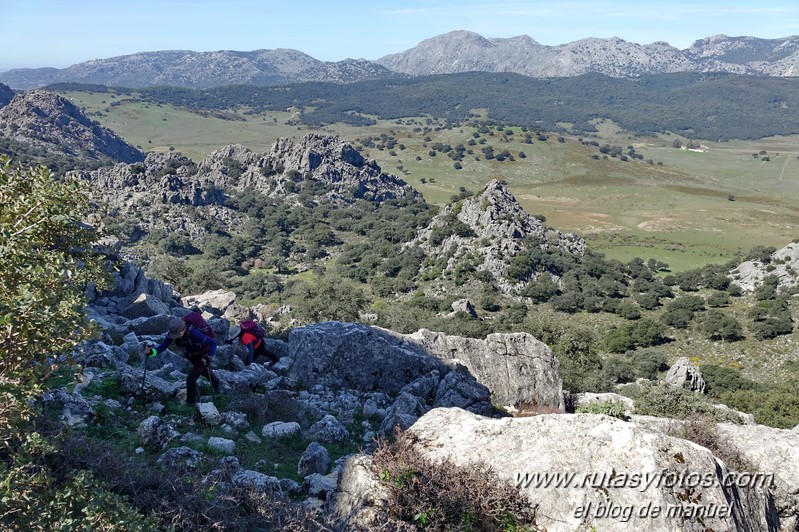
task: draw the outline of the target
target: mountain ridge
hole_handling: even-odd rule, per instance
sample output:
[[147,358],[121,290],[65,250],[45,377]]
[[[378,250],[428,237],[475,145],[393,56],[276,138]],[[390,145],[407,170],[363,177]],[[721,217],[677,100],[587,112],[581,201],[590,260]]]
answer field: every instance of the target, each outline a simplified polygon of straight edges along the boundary
[[26,89],[37,88],[53,83],[73,81],[134,88],[145,86],[166,85],[201,88],[235,84],[277,85],[288,83],[319,81],[340,83],[370,79],[384,79],[397,75],[370,61],[349,59],[337,62],[323,62],[296,50],[279,48],[272,50],[198,52],[182,50],[152,51],[81,62],[64,69],[45,68],[13,69],[1,74],[0,78],[13,88]]
[[373,60],[350,59],[334,62],[320,61],[298,50],[279,48],[270,50],[197,52],[186,50],[151,51],[82,62],[63,69],[51,68],[19,68],[0,73],[0,81],[16,89],[27,90],[61,82],[89,83],[134,88],[162,85],[202,88],[239,84],[276,85],[317,81],[339,83],[400,77],[475,71],[490,72],[513,72],[534,78],[570,77],[592,72],[618,77],[634,77],[646,74],[682,72],[722,72],[753,75],[787,77],[799,76],[799,35],[768,39],[748,36],[733,37],[717,35],[695,40],[689,48],[681,50],[662,40],[643,45],[617,38],[587,38],[553,46],[540,44],[530,36],[522,35],[506,38],[487,38],[472,31],[456,30],[421,41],[413,48]]
[[[603,38],[587,38],[555,46],[543,45],[526,36],[507,38],[485,38],[473,32],[458,30],[424,40],[412,49],[380,58],[376,62],[394,71],[411,75],[455,73],[473,70],[500,72],[510,71],[533,77],[567,77],[595,72],[617,77],[632,77],[644,74],[683,72],[724,72],[779,76],[794,76],[799,74],[799,37],[793,36],[776,39],[761,39],[753,37],[731,37],[719,35],[697,40],[687,49],[681,50],[661,41],[645,45],[625,41],[617,37]],[[453,62],[441,51],[459,50],[458,60]],[[486,70],[486,65],[491,65],[492,70]],[[530,57],[537,61],[529,62]]]

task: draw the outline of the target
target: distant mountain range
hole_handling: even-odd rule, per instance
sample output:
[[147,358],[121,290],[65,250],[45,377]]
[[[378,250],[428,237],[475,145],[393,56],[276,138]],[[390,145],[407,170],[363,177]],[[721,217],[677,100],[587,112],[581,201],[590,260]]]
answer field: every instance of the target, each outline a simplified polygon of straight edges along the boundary
[[411,76],[468,72],[512,72],[535,78],[570,77],[593,72],[616,77],[634,77],[646,74],[685,72],[717,72],[782,77],[799,76],[799,36],[771,39],[717,35],[695,41],[688,49],[681,50],[663,42],[642,45],[615,38],[588,38],[556,46],[541,45],[527,35],[503,39],[485,37],[469,31],[454,31],[421,42],[414,48],[373,61],[349,59],[337,62],[323,62],[301,52],[289,49],[203,52],[181,51],[155,51],[83,62],[64,69],[46,68],[16,69],[0,74],[0,81],[16,89],[26,90],[61,82],[72,82],[134,88],[161,85],[202,88],[239,84],[278,85],[313,81],[343,83]]
[[323,62],[299,51],[287,49],[277,49],[246,52],[230,51],[204,52],[180,51],[166,51],[144,52],[105,59],[97,59],[77,64],[64,69],[46,68],[24,69],[13,69],[0,75],[0,81],[16,89],[26,90],[61,82],[72,82],[134,88],[149,86],[174,86],[194,88],[205,88],[241,84],[264,85],[278,85],[314,81],[344,83],[376,79],[386,79],[397,75],[379,64],[365,60],[347,60],[336,62]]

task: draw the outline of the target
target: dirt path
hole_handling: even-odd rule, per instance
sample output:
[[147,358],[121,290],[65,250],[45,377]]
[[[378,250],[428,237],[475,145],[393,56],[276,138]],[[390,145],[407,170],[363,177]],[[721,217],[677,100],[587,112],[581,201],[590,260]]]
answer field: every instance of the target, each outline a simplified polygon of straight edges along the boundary
[[786,160],[784,164],[780,174],[779,181],[782,181],[783,176],[789,160],[791,160],[790,159],[786,157]]

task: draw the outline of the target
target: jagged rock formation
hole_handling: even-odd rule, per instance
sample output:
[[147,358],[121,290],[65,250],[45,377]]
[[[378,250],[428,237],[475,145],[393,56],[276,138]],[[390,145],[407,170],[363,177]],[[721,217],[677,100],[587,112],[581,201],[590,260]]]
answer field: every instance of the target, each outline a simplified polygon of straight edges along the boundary
[[786,288],[796,287],[799,282],[799,243],[793,242],[773,253],[767,262],[760,260],[752,260],[743,262],[731,272],[732,279],[745,291],[751,291],[758,287],[766,276],[772,275],[777,277],[779,288]]
[[[721,484],[729,469],[707,449],[682,439],[613,418],[588,414],[539,416],[527,418],[486,419],[458,409],[435,409],[420,419],[408,430],[415,439],[415,449],[434,462],[450,461],[457,467],[469,467],[473,464],[487,465],[501,478],[514,485],[537,509],[536,525],[553,532],[591,529],[634,530],[779,530],[780,517],[767,487],[735,487]],[[349,460],[341,474],[338,491],[333,496],[333,510],[343,522],[367,526],[381,510],[376,504],[385,499],[370,467],[368,456]],[[555,475],[567,485],[555,486],[555,481],[536,483],[535,475]],[[564,480],[569,473],[575,475],[570,481]],[[659,514],[652,515],[652,508],[659,508]]]
[[[383,173],[376,161],[365,159],[352,145],[335,135],[311,133],[299,139],[284,138],[278,139],[267,153],[259,155],[239,145],[235,145],[211,152],[197,167],[201,178],[218,187],[243,189],[248,187],[272,195],[288,196],[301,182],[314,182],[324,186],[325,196],[338,204],[350,203],[355,198],[364,198],[379,202],[390,199],[419,197],[419,193],[401,179],[393,175]],[[237,171],[231,172],[232,164]]]
[[389,199],[419,197],[419,193],[398,177],[383,173],[375,161],[365,159],[348,143],[334,135],[311,133],[299,139],[281,138],[265,154],[258,154],[240,145],[231,145],[212,152],[196,165],[189,159],[177,153],[151,154],[139,165],[118,165],[80,174],[103,191],[105,198],[115,204],[132,205],[143,198],[137,193],[149,193],[150,198],[166,203],[199,206],[224,203],[220,190],[252,188],[268,195],[290,196],[295,188],[288,183],[318,182],[327,189],[325,196],[339,203],[350,203],[356,198],[365,198],[379,202]]
[[226,194],[250,188],[269,196],[293,200],[304,183],[315,186],[314,200],[328,197],[334,205],[346,205],[360,198],[378,202],[396,198],[420,198],[419,192],[396,176],[383,173],[375,161],[365,159],[348,143],[333,135],[311,133],[299,139],[280,138],[267,153],[258,154],[240,145],[232,145],[214,151],[197,164],[179,153],[148,154],[142,162],[135,164],[120,164],[74,174],[90,182],[99,195],[115,212],[136,220],[142,228],[149,230],[161,229],[194,237],[204,234],[205,230],[197,220],[197,215],[212,219],[226,228],[242,227],[242,216],[226,206]]
[[14,96],[10,103],[0,109],[0,134],[16,142],[45,150],[48,154],[55,154],[92,159],[106,159],[130,163],[144,160],[144,154],[124,141],[111,130],[93,122],[78,108],[63,97],[44,91],[32,91]]
[[[449,256],[444,272],[451,272],[458,264],[469,256],[476,269],[490,272],[502,290],[510,291],[517,287],[504,278],[504,274],[510,260],[534,241],[543,249],[557,249],[574,254],[583,254],[586,249],[585,242],[578,236],[548,228],[545,224],[524,210],[513,195],[501,181],[493,180],[487,184],[482,192],[473,196],[445,207],[417,237],[411,244],[419,244],[422,249],[433,257]],[[459,222],[459,228],[454,226]]]
[[93,171],[73,172],[76,176],[89,182],[100,200],[109,207],[109,212],[135,222],[142,233],[131,236],[135,240],[155,230],[185,235],[194,238],[205,234],[206,230],[199,221],[203,218],[214,219],[227,228],[240,222],[241,218],[236,212],[225,207],[225,193],[219,188],[209,186],[196,175],[197,167],[191,160],[179,154],[170,152],[165,154],[149,153],[142,162],[134,164],[119,164],[101,167]]
[[112,205],[119,207],[130,207],[147,200],[170,205],[185,205],[196,207],[214,204],[220,205],[224,204],[224,195],[220,189],[208,188],[204,189],[203,184],[196,174],[196,167],[191,160],[179,154],[169,153],[149,153],[140,164],[119,164],[89,172],[79,172],[78,176],[90,182],[99,193],[102,199]]
[[632,77],[641,75],[680,72],[722,72],[779,76],[794,76],[799,74],[799,37],[795,36],[778,39],[760,39],[752,37],[730,37],[719,35],[695,41],[689,49],[680,50],[664,42],[656,42],[646,45],[631,43],[615,37],[605,39],[589,38],[556,46],[541,45],[527,35],[504,39],[484,37],[469,31],[454,31],[421,42],[414,48],[377,59],[378,63],[394,71],[416,76],[474,71],[493,72],[513,72],[532,77],[568,77],[594,72],[616,77]]
[[322,62],[296,50],[286,49],[273,50],[195,52],[191,51],[154,51],[83,62],[64,69],[42,68],[13,69],[0,75],[0,79],[17,89],[30,89],[60,82],[73,82],[135,88],[162,85],[202,88],[239,84],[270,85],[314,81],[342,83],[372,79],[385,79],[396,75],[378,64],[362,59],[348,59],[337,62]]
[[11,88],[4,84],[0,83],[0,107],[3,107],[10,103],[14,96],[15,96],[15,92]]

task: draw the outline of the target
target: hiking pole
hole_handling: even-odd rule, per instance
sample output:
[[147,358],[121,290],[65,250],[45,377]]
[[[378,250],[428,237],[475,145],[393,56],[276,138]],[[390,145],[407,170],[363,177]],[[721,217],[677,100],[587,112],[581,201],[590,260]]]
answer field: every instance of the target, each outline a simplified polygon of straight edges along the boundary
[[210,358],[204,358],[203,359],[205,363],[207,372],[207,376],[212,389],[212,398],[216,399],[217,392],[212,378],[211,367],[211,362]]
[[146,404],[146,392],[145,385],[147,370],[147,361],[150,356],[148,353],[152,351],[152,349],[149,344],[150,343],[144,342],[143,359],[142,365],[143,369],[143,374],[139,392],[139,394],[143,399]]

